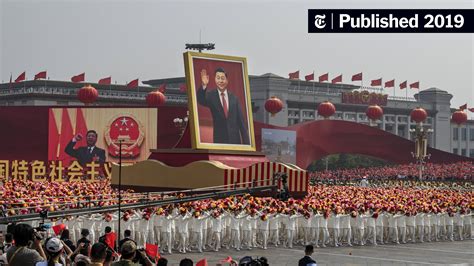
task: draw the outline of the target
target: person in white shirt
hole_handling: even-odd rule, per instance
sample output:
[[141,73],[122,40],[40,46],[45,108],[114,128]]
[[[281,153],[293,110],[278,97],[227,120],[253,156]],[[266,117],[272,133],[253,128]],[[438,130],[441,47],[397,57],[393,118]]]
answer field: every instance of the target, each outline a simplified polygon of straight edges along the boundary
[[287,235],[286,233],[287,238],[286,236],[287,243],[286,241],[286,246],[290,248],[293,248],[293,244],[296,228],[296,219],[301,215],[296,213],[294,210],[290,210],[289,209],[288,214],[282,214],[283,217],[286,217],[287,226],[286,229]]
[[375,217],[376,232],[376,236],[380,244],[384,245],[384,237],[383,216],[386,214],[382,213],[376,212],[373,215],[374,219]]
[[433,214],[427,209],[425,209],[424,222],[424,230],[426,237],[427,238],[425,238],[427,242],[431,242],[431,218]]
[[454,225],[456,228],[456,238],[461,241],[463,240],[463,218],[460,212],[456,212],[454,215]]
[[172,232],[173,220],[174,218],[168,210],[165,210],[164,215],[164,219],[163,219],[161,235],[163,236],[163,251],[167,250],[169,254],[172,254],[173,245],[172,238]]
[[221,214],[221,212],[215,209],[212,213],[212,217],[210,220],[212,227],[211,227],[213,243],[214,243],[214,251],[218,252],[221,247],[222,232],[223,222],[223,217],[228,214]]
[[436,209],[433,209],[433,212],[431,216],[430,215],[431,233],[431,237],[433,241],[438,241],[439,237],[438,236],[438,227],[439,217]]
[[256,218],[255,213],[256,212],[252,211],[244,217],[242,217],[242,233],[243,237],[242,242],[242,249],[244,245],[244,243],[248,250],[252,250],[252,221]]
[[328,220],[328,227],[333,233],[333,241],[334,247],[338,247],[340,245],[339,242],[339,232],[340,220],[340,216],[335,210],[331,215]]
[[376,216],[374,212],[373,214],[368,211],[365,214],[366,218],[367,238],[367,240],[370,240],[371,244],[375,246],[377,245],[376,236],[376,218],[378,218],[378,213]]
[[313,216],[308,212],[307,212],[300,218],[304,219],[301,221],[301,226],[300,230],[302,231],[303,237],[303,241],[304,245],[309,245],[311,241],[312,232],[311,231],[311,222],[313,218]]
[[191,229],[191,233],[192,231],[194,241],[196,241],[196,247],[197,245],[198,252],[202,253],[203,251],[203,228],[205,223],[205,219],[207,219],[209,215],[208,213],[204,212],[202,215],[200,211],[198,211],[194,210],[193,215]]
[[267,249],[269,232],[269,217],[273,216],[273,214],[267,214],[263,213],[265,214],[260,214],[260,218],[258,221],[258,227],[260,234],[262,237],[262,247],[265,251]]
[[322,236],[322,240],[321,247],[326,247],[326,243],[328,242],[329,234],[328,225],[329,215],[330,215],[329,211],[325,211],[322,219],[318,220],[320,221],[319,227],[321,228]]
[[453,236],[454,238],[453,232],[453,228],[454,220],[453,222],[454,212],[450,210],[449,209],[447,217],[446,215],[445,218],[447,233],[446,237],[451,241],[454,241]]
[[161,249],[161,233],[163,224],[164,214],[163,216],[164,211],[163,208],[158,208],[155,214],[152,218],[153,223],[153,227],[155,236],[155,241]]
[[465,212],[463,217],[464,233],[464,237],[467,239],[472,239],[472,234],[471,230],[472,226],[472,214],[469,208],[465,208],[464,212]]
[[424,241],[424,213],[420,213],[422,212],[415,214],[415,222],[417,230],[417,235],[421,243],[425,242]]
[[314,210],[312,215],[313,215],[310,226],[311,226],[311,242],[314,243],[315,247],[319,247],[319,243],[320,227],[320,220],[323,219],[322,214],[321,214],[316,210]]
[[268,217],[269,221],[270,238],[270,242],[274,244],[276,248],[280,244],[279,233],[280,214],[273,212],[272,213],[273,215]]
[[399,211],[396,217],[397,229],[398,233],[399,241],[404,244],[406,243],[406,231],[407,233],[406,224],[406,217],[404,212],[403,211]]
[[191,214],[187,211],[187,209],[182,207],[180,210],[180,215],[175,218],[175,220],[179,237],[178,251],[182,253],[186,253],[187,248],[188,250],[189,242],[189,223],[191,218]]
[[416,238],[415,233],[416,232],[415,227],[415,215],[413,211],[410,210],[405,213],[406,219],[405,217],[405,221],[406,225],[408,234],[408,238],[410,238],[411,242],[414,243],[416,242]]
[[233,215],[230,215],[231,219],[231,238],[230,242],[232,247],[239,251],[241,247],[240,229],[242,222],[242,218],[246,216],[246,215],[241,213],[238,209],[235,209]]
[[397,219],[397,214],[389,213],[387,213],[388,218],[389,236],[389,241],[399,244],[398,236]]
[[446,221],[448,214],[444,211],[446,210],[441,210],[440,212],[439,221],[440,219],[440,224],[439,229],[440,239],[446,240],[447,233],[446,226]]
[[[351,230],[350,219],[351,219],[349,214],[341,214],[340,217],[340,228],[342,231],[341,235],[343,240],[344,238],[345,240],[349,246],[352,246],[351,241],[352,236],[351,235]],[[355,210],[354,213],[355,215]]]
[[358,243],[362,246],[366,245],[365,244],[365,238],[364,240],[365,232],[365,218],[363,212],[361,212],[357,214],[356,219],[356,230],[355,237],[356,235],[358,239]]

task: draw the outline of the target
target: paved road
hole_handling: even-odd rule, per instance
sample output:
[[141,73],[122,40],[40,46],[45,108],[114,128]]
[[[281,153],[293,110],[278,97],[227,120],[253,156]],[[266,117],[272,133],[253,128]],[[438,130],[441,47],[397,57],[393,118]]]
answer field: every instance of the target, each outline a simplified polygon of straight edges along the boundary
[[[334,248],[332,247],[316,249],[313,258],[315,258],[319,265],[391,265],[431,265],[435,264],[450,265],[474,265],[474,240],[466,240],[464,241],[421,243],[413,244],[369,246],[359,247],[360,246]],[[271,247],[267,250],[257,249],[241,251],[229,250],[224,249],[218,252],[211,252],[164,255],[169,261],[169,265],[177,265],[181,259],[186,257],[192,259],[195,263],[202,258],[206,258],[209,266],[218,264],[220,260],[225,259],[228,255],[237,260],[247,255],[254,257],[257,256],[263,256],[267,258],[271,265],[289,265],[294,266],[303,255],[303,247],[299,246],[292,249],[278,248]]]

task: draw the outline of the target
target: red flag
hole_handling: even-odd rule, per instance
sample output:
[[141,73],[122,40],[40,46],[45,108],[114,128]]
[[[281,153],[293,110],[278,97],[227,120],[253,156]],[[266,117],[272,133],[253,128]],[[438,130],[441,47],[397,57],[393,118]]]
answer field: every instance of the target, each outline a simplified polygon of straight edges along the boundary
[[382,84],[382,78],[374,80],[371,80],[371,86],[381,86]]
[[180,90],[180,92],[186,92],[187,91],[187,87],[186,84],[181,84],[179,88]]
[[289,79],[299,79],[299,69],[298,71],[291,73],[289,73]]
[[71,78],[71,81],[75,83],[81,82],[85,81],[85,73],[81,73],[81,74],[74,76]]
[[207,259],[205,258],[201,260],[196,263],[196,266],[208,266]]
[[407,87],[407,81],[405,81],[401,83],[400,84],[399,86],[401,90],[408,88]]
[[105,85],[111,85],[111,77],[105,77],[107,78],[103,78],[98,81],[98,84]]
[[410,89],[419,89],[419,81],[418,81],[416,82],[415,82],[411,84],[410,85]]
[[15,83],[17,83],[25,80],[26,78],[26,72],[21,73],[17,78],[16,77]]
[[59,224],[52,227],[52,228],[55,234],[55,235],[59,235],[65,228],[66,230],[66,225],[64,224]]
[[61,126],[60,139],[57,152],[58,160],[62,160],[63,162],[63,166],[69,166],[70,162],[74,160],[75,159],[65,153],[65,149],[67,145],[73,138],[73,129],[70,118],[69,113],[67,110],[67,108],[63,108],[62,111]]
[[153,258],[160,258],[159,250],[157,245],[146,243],[146,247],[145,250],[148,255]]
[[318,80],[319,82],[328,81],[328,76],[329,78],[328,73],[327,73],[325,74],[324,74],[318,77],[320,78]]
[[314,80],[314,71],[313,73],[305,76],[305,80],[307,81],[311,81]]
[[125,86],[130,89],[133,88],[137,88],[139,84],[139,79],[136,79],[131,81]]
[[333,79],[332,79],[331,83],[335,84],[341,82],[342,82],[342,74],[338,76]]
[[158,91],[164,94],[166,91],[166,84],[165,83],[161,85],[160,86],[158,89]]
[[474,108],[468,108],[469,111],[474,113]]
[[395,83],[394,84],[395,80],[393,78],[392,80],[385,82],[385,86],[383,87],[389,88],[393,88]]
[[105,242],[108,247],[112,249],[115,249],[116,238],[116,234],[115,232],[111,232],[106,234],[105,235]]
[[51,161],[56,160],[57,147],[59,142],[59,135],[56,120],[52,108],[50,108],[49,111],[49,118],[48,125],[49,123],[48,136],[48,160]]
[[467,109],[467,103],[459,107],[460,110],[463,111],[466,109]]
[[43,71],[38,73],[34,76],[34,80],[42,79],[46,79],[47,77],[47,71]]
[[361,71],[360,73],[356,74],[353,75],[351,80],[354,81],[362,81],[363,75]]
[[81,141],[77,141],[76,146],[77,147],[87,146],[86,140],[85,136],[86,136],[88,130],[84,116],[83,112],[81,108],[77,108],[76,111],[76,117],[75,134],[82,134],[83,138]]

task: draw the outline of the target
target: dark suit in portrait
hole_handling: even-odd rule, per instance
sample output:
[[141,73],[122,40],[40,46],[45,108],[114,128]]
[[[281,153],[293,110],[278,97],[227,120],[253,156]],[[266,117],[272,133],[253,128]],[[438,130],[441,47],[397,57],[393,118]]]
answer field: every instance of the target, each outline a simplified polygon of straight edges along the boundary
[[219,89],[204,89],[200,87],[197,93],[197,100],[199,104],[208,108],[209,108],[213,119],[213,142],[217,144],[219,143],[228,144],[250,144],[248,131],[247,127],[238,98],[227,89],[228,107],[227,117],[226,118],[220,94]]
[[99,158],[98,163],[102,164],[105,163],[105,157],[106,159],[105,150],[102,149],[95,146],[94,145],[92,150],[87,146],[80,147],[76,149],[74,149],[76,142],[72,141],[70,141],[66,147],[65,152],[69,155],[77,159],[82,166],[84,166],[88,163],[92,162],[94,158],[95,157]]

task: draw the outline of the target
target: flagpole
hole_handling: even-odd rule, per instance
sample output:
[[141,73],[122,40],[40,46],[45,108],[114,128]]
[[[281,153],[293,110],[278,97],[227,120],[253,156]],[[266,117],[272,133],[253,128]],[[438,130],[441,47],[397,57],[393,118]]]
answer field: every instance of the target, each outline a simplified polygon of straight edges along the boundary
[[396,97],[395,92],[396,92],[395,85],[395,80],[393,80],[393,97],[395,98]]

